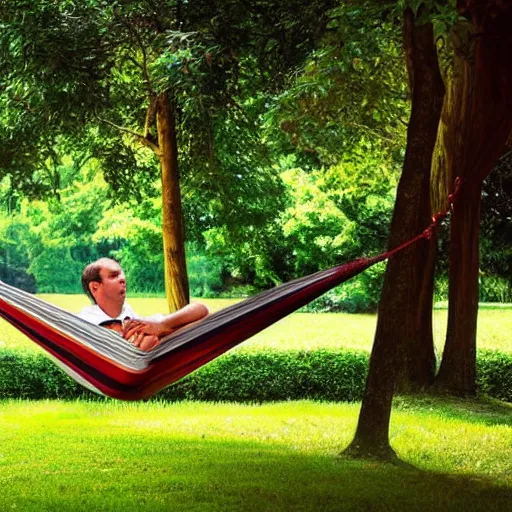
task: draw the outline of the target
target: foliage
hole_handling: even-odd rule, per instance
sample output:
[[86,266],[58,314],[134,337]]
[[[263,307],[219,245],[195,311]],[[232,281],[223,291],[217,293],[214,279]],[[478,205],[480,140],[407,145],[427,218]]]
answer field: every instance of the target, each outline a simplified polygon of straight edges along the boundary
[[[0,121],[0,137],[2,148],[0,163],[0,178],[8,174],[12,179],[12,185],[32,198],[55,190],[59,178],[55,168],[56,158],[54,146],[59,138],[78,135],[84,125],[79,110],[90,109],[94,116],[100,104],[96,101],[98,85],[105,79],[108,66],[102,67],[101,63],[105,49],[100,40],[91,17],[83,16],[86,5],[77,5],[74,13],[55,2],[4,1],[0,8],[0,20],[2,27],[0,39],[1,87],[0,101],[2,114]],[[91,49],[87,59],[77,48],[78,41],[86,41]],[[98,79],[93,83],[87,78],[93,74]],[[72,81],[67,77],[72,74]]]
[[[247,142],[256,127],[250,105],[260,105],[256,115],[261,115],[266,93],[282,88],[288,70],[302,61],[320,37],[327,23],[325,12],[334,2],[313,2],[306,8],[297,1],[290,4],[261,0],[242,8],[229,1],[181,3],[162,1],[157,8],[149,2],[138,0],[108,3],[101,0],[56,2],[24,2],[21,10],[18,0],[8,0],[1,5],[0,17],[3,27],[0,48],[5,70],[1,97],[6,107],[5,122],[0,123],[5,132],[1,143],[10,148],[0,172],[27,178],[39,169],[59,137],[79,141],[102,162],[103,172],[118,196],[131,198],[151,189],[157,167],[154,160],[139,158],[133,141],[155,149],[156,99],[166,92],[176,110],[179,135],[179,157],[184,171],[182,176],[199,195],[217,182],[219,176],[239,175],[231,166],[225,166],[234,129],[239,130]],[[240,142],[245,151],[236,167],[246,174],[254,165],[247,144]],[[232,198],[232,190],[220,200]],[[228,138],[222,132],[226,126],[229,132]]]
[[[290,83],[270,105],[265,117],[265,138],[276,157],[288,197],[278,224],[262,241],[259,231],[255,232],[258,242],[255,246],[241,244],[229,265],[242,281],[264,286],[297,277],[364,254],[370,254],[382,250],[385,246],[398,171],[405,131],[401,119],[407,116],[405,68],[401,68],[402,75],[396,73],[397,67],[390,67],[389,62],[401,62],[400,42],[393,31],[393,20],[387,18],[380,6],[372,6],[372,22],[359,6],[348,5],[328,11],[329,26],[318,48],[304,62]],[[214,229],[206,234],[208,247],[214,250],[227,243],[227,230]],[[245,270],[246,262],[252,262],[253,272]],[[282,154],[294,155],[283,159]]]
[[117,248],[110,254],[120,262],[125,272],[129,289],[133,291],[143,292],[160,292],[164,290],[163,255],[161,235],[162,217],[158,199],[144,201],[140,203],[121,204],[104,211],[93,237],[93,242],[106,244]]
[[507,150],[484,182],[482,197],[481,248],[481,265],[486,270],[486,274],[503,278],[512,283],[512,251],[510,242],[512,235],[512,150]]
[[[184,212],[187,223],[192,228],[188,232],[190,240],[205,248],[208,255],[214,259],[222,259],[227,270],[242,282],[250,282],[260,287],[267,287],[280,281],[285,274],[282,270],[286,256],[283,248],[278,241],[280,236],[279,215],[285,207],[287,196],[285,188],[277,172],[270,164],[268,157],[262,154],[264,148],[257,136],[259,130],[247,128],[248,120],[227,117],[218,127],[216,142],[219,148],[212,164],[202,164],[206,174],[199,174],[195,168],[191,174],[196,185],[191,189],[188,180],[184,185]],[[256,124],[260,106],[250,106],[251,113]],[[193,193],[200,188],[201,194]]]
[[[102,255],[106,255],[114,247],[110,245],[94,244],[92,238],[104,209],[107,192],[105,184],[99,175],[93,171],[85,169],[69,186],[59,190],[60,198],[47,201],[20,201],[19,208],[4,225],[9,231],[11,243],[5,247],[6,255],[22,264],[24,272],[33,276],[38,292],[57,292],[78,293],[80,289],[80,276],[84,265]],[[6,272],[12,282],[13,270],[10,265]]]
[[[131,292],[162,292],[164,288],[163,275],[163,260],[161,244],[161,211],[158,199],[151,199],[141,202],[114,204],[108,198],[108,189],[100,174],[92,168],[85,168],[67,187],[59,190],[59,200],[35,201],[20,200],[17,211],[5,217],[0,225],[0,278],[11,284],[42,293],[80,293],[80,275],[86,264],[101,256],[110,256],[119,260],[124,268]],[[199,247],[189,244],[191,259],[189,263],[190,277],[194,295],[210,295],[222,289],[223,263],[217,258],[207,257]]]
[[[26,2],[21,10],[18,2],[3,2],[1,17],[4,28],[1,39],[2,61],[8,71],[2,77],[6,86],[1,96],[9,116],[2,125],[5,132],[1,142],[14,141],[9,165],[0,166],[3,172],[30,177],[33,172],[38,173],[42,163],[48,158],[57,159],[53,153],[55,144],[64,140],[71,146],[79,144],[89,153],[101,159],[105,176],[121,191],[127,192],[128,181],[142,186],[155,177],[155,164],[137,166],[136,151],[122,133],[99,119],[121,124],[129,113],[136,119],[141,117],[141,92],[144,88],[142,72],[137,63],[140,52],[133,51],[134,58],[130,59],[128,53],[134,49],[136,36],[130,28],[129,21],[137,16],[135,2],[122,6],[93,0],[89,2]],[[131,195],[138,193],[139,187],[132,187]]]
[[21,235],[25,235],[29,228],[25,222],[17,216],[12,217],[2,212],[0,215],[0,280],[28,291],[32,292],[36,292],[36,282],[32,275],[28,274],[28,268],[30,263],[26,248],[21,242]]
[[[245,353],[235,352],[219,358],[156,395],[157,400],[196,400],[250,402],[307,399],[334,401],[355,401],[361,399],[367,372],[369,353],[361,351],[335,351],[331,350],[297,351],[283,352],[262,351]],[[83,397],[91,398],[95,396],[74,382],[60,370],[45,355],[4,348],[0,350],[0,398],[16,398],[45,399],[51,398],[72,399]],[[478,385],[481,392],[502,400],[512,402],[512,355],[498,352],[483,351],[478,353]]]
[[[10,157],[0,164],[0,174],[34,176],[45,166],[51,171],[50,185],[43,182],[40,192],[57,191],[59,183],[57,144],[72,146],[77,143],[101,163],[103,175],[118,198],[132,201],[155,193],[156,166],[154,158],[143,156],[136,148],[135,141],[159,154],[158,112],[162,101],[169,102],[176,123],[182,186],[185,197],[185,218],[194,220],[189,231],[189,239],[204,245],[202,232],[212,227],[212,218],[230,247],[245,246],[251,253],[259,245],[258,257],[273,241],[262,225],[273,221],[282,204],[282,187],[269,163],[259,130],[269,91],[275,92],[283,86],[287,71],[305,58],[327,25],[324,12],[333,2],[314,2],[304,10],[265,0],[255,2],[250,9],[235,8],[231,2],[160,3],[158,9],[146,1],[134,0],[109,4],[101,0],[31,3],[22,14],[14,9],[17,0],[5,2],[0,13],[5,28],[0,41],[1,58],[6,67],[2,100],[7,108],[2,137]],[[129,272],[136,267],[137,245],[122,248]],[[257,285],[264,286],[276,282],[276,277],[264,272],[256,272]],[[25,134],[19,145],[7,143]],[[143,275],[143,283],[154,278]],[[263,234],[255,239],[252,231]]]
[[479,296],[481,302],[500,303],[512,303],[512,285],[509,279],[503,277],[488,275],[482,275],[479,280]]
[[[512,303],[512,286],[510,282],[507,278],[489,274],[481,271],[479,278],[479,302],[484,303],[498,303],[503,304]],[[436,279],[435,288],[435,301],[446,301],[448,298],[448,280],[445,276],[441,276]]]
[[187,245],[187,270],[189,277],[191,295],[194,297],[214,297],[218,295],[224,287],[224,262],[218,257],[206,255],[197,245],[192,243]]
[[313,173],[308,175],[300,169],[291,169],[282,173],[282,179],[290,191],[290,202],[288,207],[283,213],[281,218],[283,234],[293,255],[294,273],[301,272],[311,272],[333,265],[354,252],[353,237],[355,226],[337,206],[328,193],[324,189],[323,173]]
[[353,224],[354,252],[347,255],[350,259],[366,255],[371,255],[386,250],[396,186],[398,181],[398,169],[392,161],[383,159],[381,155],[381,149],[370,143],[366,146],[358,146],[354,151],[346,153],[339,163],[331,167],[326,171],[325,182],[325,190],[329,191],[330,196]]
[[[141,0],[106,3],[101,0],[59,2],[6,0],[0,8],[0,91],[0,177],[7,176],[0,188],[0,200],[8,212],[0,227],[0,278],[31,290],[78,292],[77,276],[84,264],[99,255],[113,255],[123,262],[132,291],[158,292],[163,288],[160,208],[156,158],[136,144],[144,134],[147,143],[155,140],[154,97],[166,91],[175,103],[178,124],[179,160],[192,294],[210,295],[236,289],[261,289],[363,255],[372,255],[385,249],[409,110],[407,81],[397,13],[407,5],[417,8],[417,3],[403,2],[396,8],[381,2],[282,2],[259,0],[242,7],[229,1],[184,3],[162,1],[158,7]],[[510,272],[507,218],[508,162],[506,155],[487,182],[484,205],[482,298],[508,298],[505,284]],[[367,272],[339,291],[330,292],[311,307],[315,310],[374,310],[380,287],[380,273]],[[453,22],[453,1],[447,10],[430,1],[440,33]],[[19,191],[30,197],[55,194],[49,202],[20,203]],[[98,185],[101,172],[111,188]],[[55,261],[61,262],[56,276]]]
[[512,402],[512,357],[508,354],[497,351],[482,350],[478,352],[477,363],[477,384],[480,391],[488,395],[504,401]]
[[333,289],[302,308],[303,311],[316,313],[331,312],[364,313],[377,311],[383,278],[384,268],[384,264],[370,268],[341,286]]
[[360,399],[365,381],[367,357],[366,353],[293,352],[281,353],[261,352],[257,354],[233,354],[219,359],[159,394],[159,398],[184,399],[195,399],[217,401],[259,402],[298,399],[307,397],[323,400],[350,401]]
[[[67,186],[58,190],[58,198],[52,198],[45,201],[29,201],[25,199],[16,199],[14,209],[3,215],[0,227],[0,278],[7,282],[29,290],[45,293],[80,293],[80,274],[86,264],[101,256],[116,257],[122,264],[129,280],[130,290],[141,292],[161,292],[163,288],[163,261],[161,245],[161,217],[159,199],[148,199],[140,203],[134,200],[130,203],[116,204],[109,198],[109,190],[97,169],[95,160],[89,160],[88,164],[77,172],[73,165],[60,169],[60,176],[72,175]],[[0,193],[8,196],[11,189],[5,184]]]
[[373,2],[342,3],[328,12],[329,24],[321,43],[311,54],[291,85],[280,96],[269,114],[268,123],[269,131],[278,126],[287,134],[289,143],[316,161],[326,165],[336,164],[340,155],[352,152],[356,147],[382,149],[384,160],[390,157],[397,161],[401,161],[405,135],[406,120],[409,112],[406,72],[402,51],[402,46],[393,12],[388,10],[388,6]]
[[23,351],[7,350],[0,351],[0,392],[3,397],[35,398],[52,397],[57,398],[89,396],[91,392],[79,388],[53,361],[39,353],[31,353]]

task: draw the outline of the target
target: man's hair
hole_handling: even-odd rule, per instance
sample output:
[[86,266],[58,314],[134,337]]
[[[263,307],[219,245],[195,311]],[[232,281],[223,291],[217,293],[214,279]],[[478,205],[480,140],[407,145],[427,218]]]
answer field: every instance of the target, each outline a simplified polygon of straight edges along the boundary
[[110,258],[103,257],[87,265],[83,271],[81,279],[82,287],[85,293],[91,300],[96,305],[96,301],[89,287],[90,282],[95,282],[102,283],[100,272],[103,267],[107,262],[116,261]]

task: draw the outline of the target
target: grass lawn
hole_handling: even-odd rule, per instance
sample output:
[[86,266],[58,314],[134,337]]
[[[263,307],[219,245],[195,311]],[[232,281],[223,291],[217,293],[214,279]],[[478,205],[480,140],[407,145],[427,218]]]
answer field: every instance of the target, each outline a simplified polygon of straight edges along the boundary
[[150,402],[134,404],[108,401],[101,403],[71,402],[0,402],[0,510],[41,511],[252,511],[501,511],[510,510],[512,502],[512,406],[488,401],[462,401],[425,399],[399,399],[393,414],[391,436],[394,447],[407,467],[349,460],[336,456],[350,441],[356,424],[359,405],[304,402],[267,404],[259,406],[191,403],[166,404]]
[[[259,350],[263,348],[277,350],[328,348],[344,348],[370,350],[372,345],[377,315],[359,314],[329,313],[325,314],[295,313],[267,329],[239,347],[237,350]],[[493,349],[512,353],[512,308],[482,305],[478,320],[478,348]],[[17,347],[38,350],[36,346],[17,331],[0,319],[0,346]],[[165,298],[133,298],[128,301],[140,315],[147,315],[157,312],[165,312],[167,307]],[[43,299],[60,306],[72,312],[77,312],[89,302],[84,295],[41,295]],[[447,320],[447,309],[442,307],[434,310],[433,320],[434,336],[438,353],[442,352]],[[213,312],[237,301],[228,299],[202,300]]]
[[[196,403],[120,402],[0,401],[0,510],[41,511],[228,511],[437,511],[512,511],[512,405],[489,400],[461,401],[439,398],[398,398],[392,416],[391,441],[404,466],[348,460],[337,455],[352,439],[360,404],[329,404],[304,401],[258,405]],[[263,347],[278,350],[343,347],[370,350],[375,327],[376,315],[318,314],[295,313],[236,349],[252,351]],[[479,347],[512,352],[512,308],[482,308],[479,317]],[[32,350],[40,350],[5,322],[0,321],[0,345]],[[165,310],[165,299],[136,297],[129,302],[142,315]],[[84,296],[46,295],[44,299],[75,312],[88,302]],[[435,340],[441,344],[446,322],[446,310],[441,308],[434,311]],[[234,301],[205,301],[213,312]]]

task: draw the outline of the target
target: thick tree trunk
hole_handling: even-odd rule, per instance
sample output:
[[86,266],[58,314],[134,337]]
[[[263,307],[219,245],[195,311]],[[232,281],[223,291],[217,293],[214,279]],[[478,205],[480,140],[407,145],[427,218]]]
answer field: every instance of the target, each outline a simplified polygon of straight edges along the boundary
[[[389,442],[389,422],[393,395],[398,379],[404,385],[413,382],[419,385],[430,384],[433,378],[435,362],[433,347],[431,319],[435,239],[422,241],[398,254],[388,262],[379,308],[378,321],[367,382],[355,438],[345,453],[354,456],[365,456],[381,458],[394,457]],[[406,47],[413,89],[412,109],[408,132],[407,148],[403,170],[398,189],[391,229],[390,248],[395,247],[415,236],[430,224],[430,178],[431,160],[436,138],[444,93],[444,87],[439,69],[433,33],[432,24],[416,25],[413,12],[407,9],[405,19]]]
[[177,156],[177,139],[174,112],[167,94],[163,93],[158,97],[157,114],[157,121],[158,143],[160,150],[160,156],[162,191],[163,237],[166,295],[170,311],[174,311],[183,307],[189,302],[189,290],[186,263],[184,240],[184,232]]
[[[463,179],[463,185],[455,202],[451,228],[449,308],[448,326],[445,348],[441,365],[435,384],[437,388],[460,395],[474,394],[476,390],[476,334],[478,303],[479,237],[480,209],[482,181],[493,168],[504,147],[512,125],[512,104],[510,92],[512,85],[512,37],[509,32],[512,21],[512,4],[490,0],[459,0],[457,4],[460,12],[470,17],[473,25],[473,36],[469,38],[471,52],[461,52],[459,48],[455,48],[455,69],[460,71],[454,75],[454,94],[459,96],[450,109],[450,119],[445,151],[454,173]],[[462,47],[469,47],[466,42]]]

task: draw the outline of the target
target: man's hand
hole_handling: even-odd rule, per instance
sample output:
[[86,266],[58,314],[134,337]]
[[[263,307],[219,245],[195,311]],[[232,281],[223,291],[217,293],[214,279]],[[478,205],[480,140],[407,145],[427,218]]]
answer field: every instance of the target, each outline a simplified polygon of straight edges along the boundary
[[[158,336],[153,334],[147,334],[144,332],[134,332],[128,337],[124,335],[123,327],[120,322],[118,323],[113,323],[102,326],[108,329],[116,332],[122,336],[126,339],[132,344],[142,350],[146,351],[150,350],[154,348],[159,344],[160,340]],[[125,321],[125,327],[127,324]]]
[[135,346],[139,347],[143,350],[149,350],[158,345],[160,338],[170,333],[169,329],[164,326],[160,322],[148,320],[126,320],[123,325],[122,336],[129,341]]
[[153,335],[147,335],[143,334],[137,336],[133,343],[133,345],[139,348],[144,351],[148,351],[154,348],[159,344],[160,340],[157,336]]

